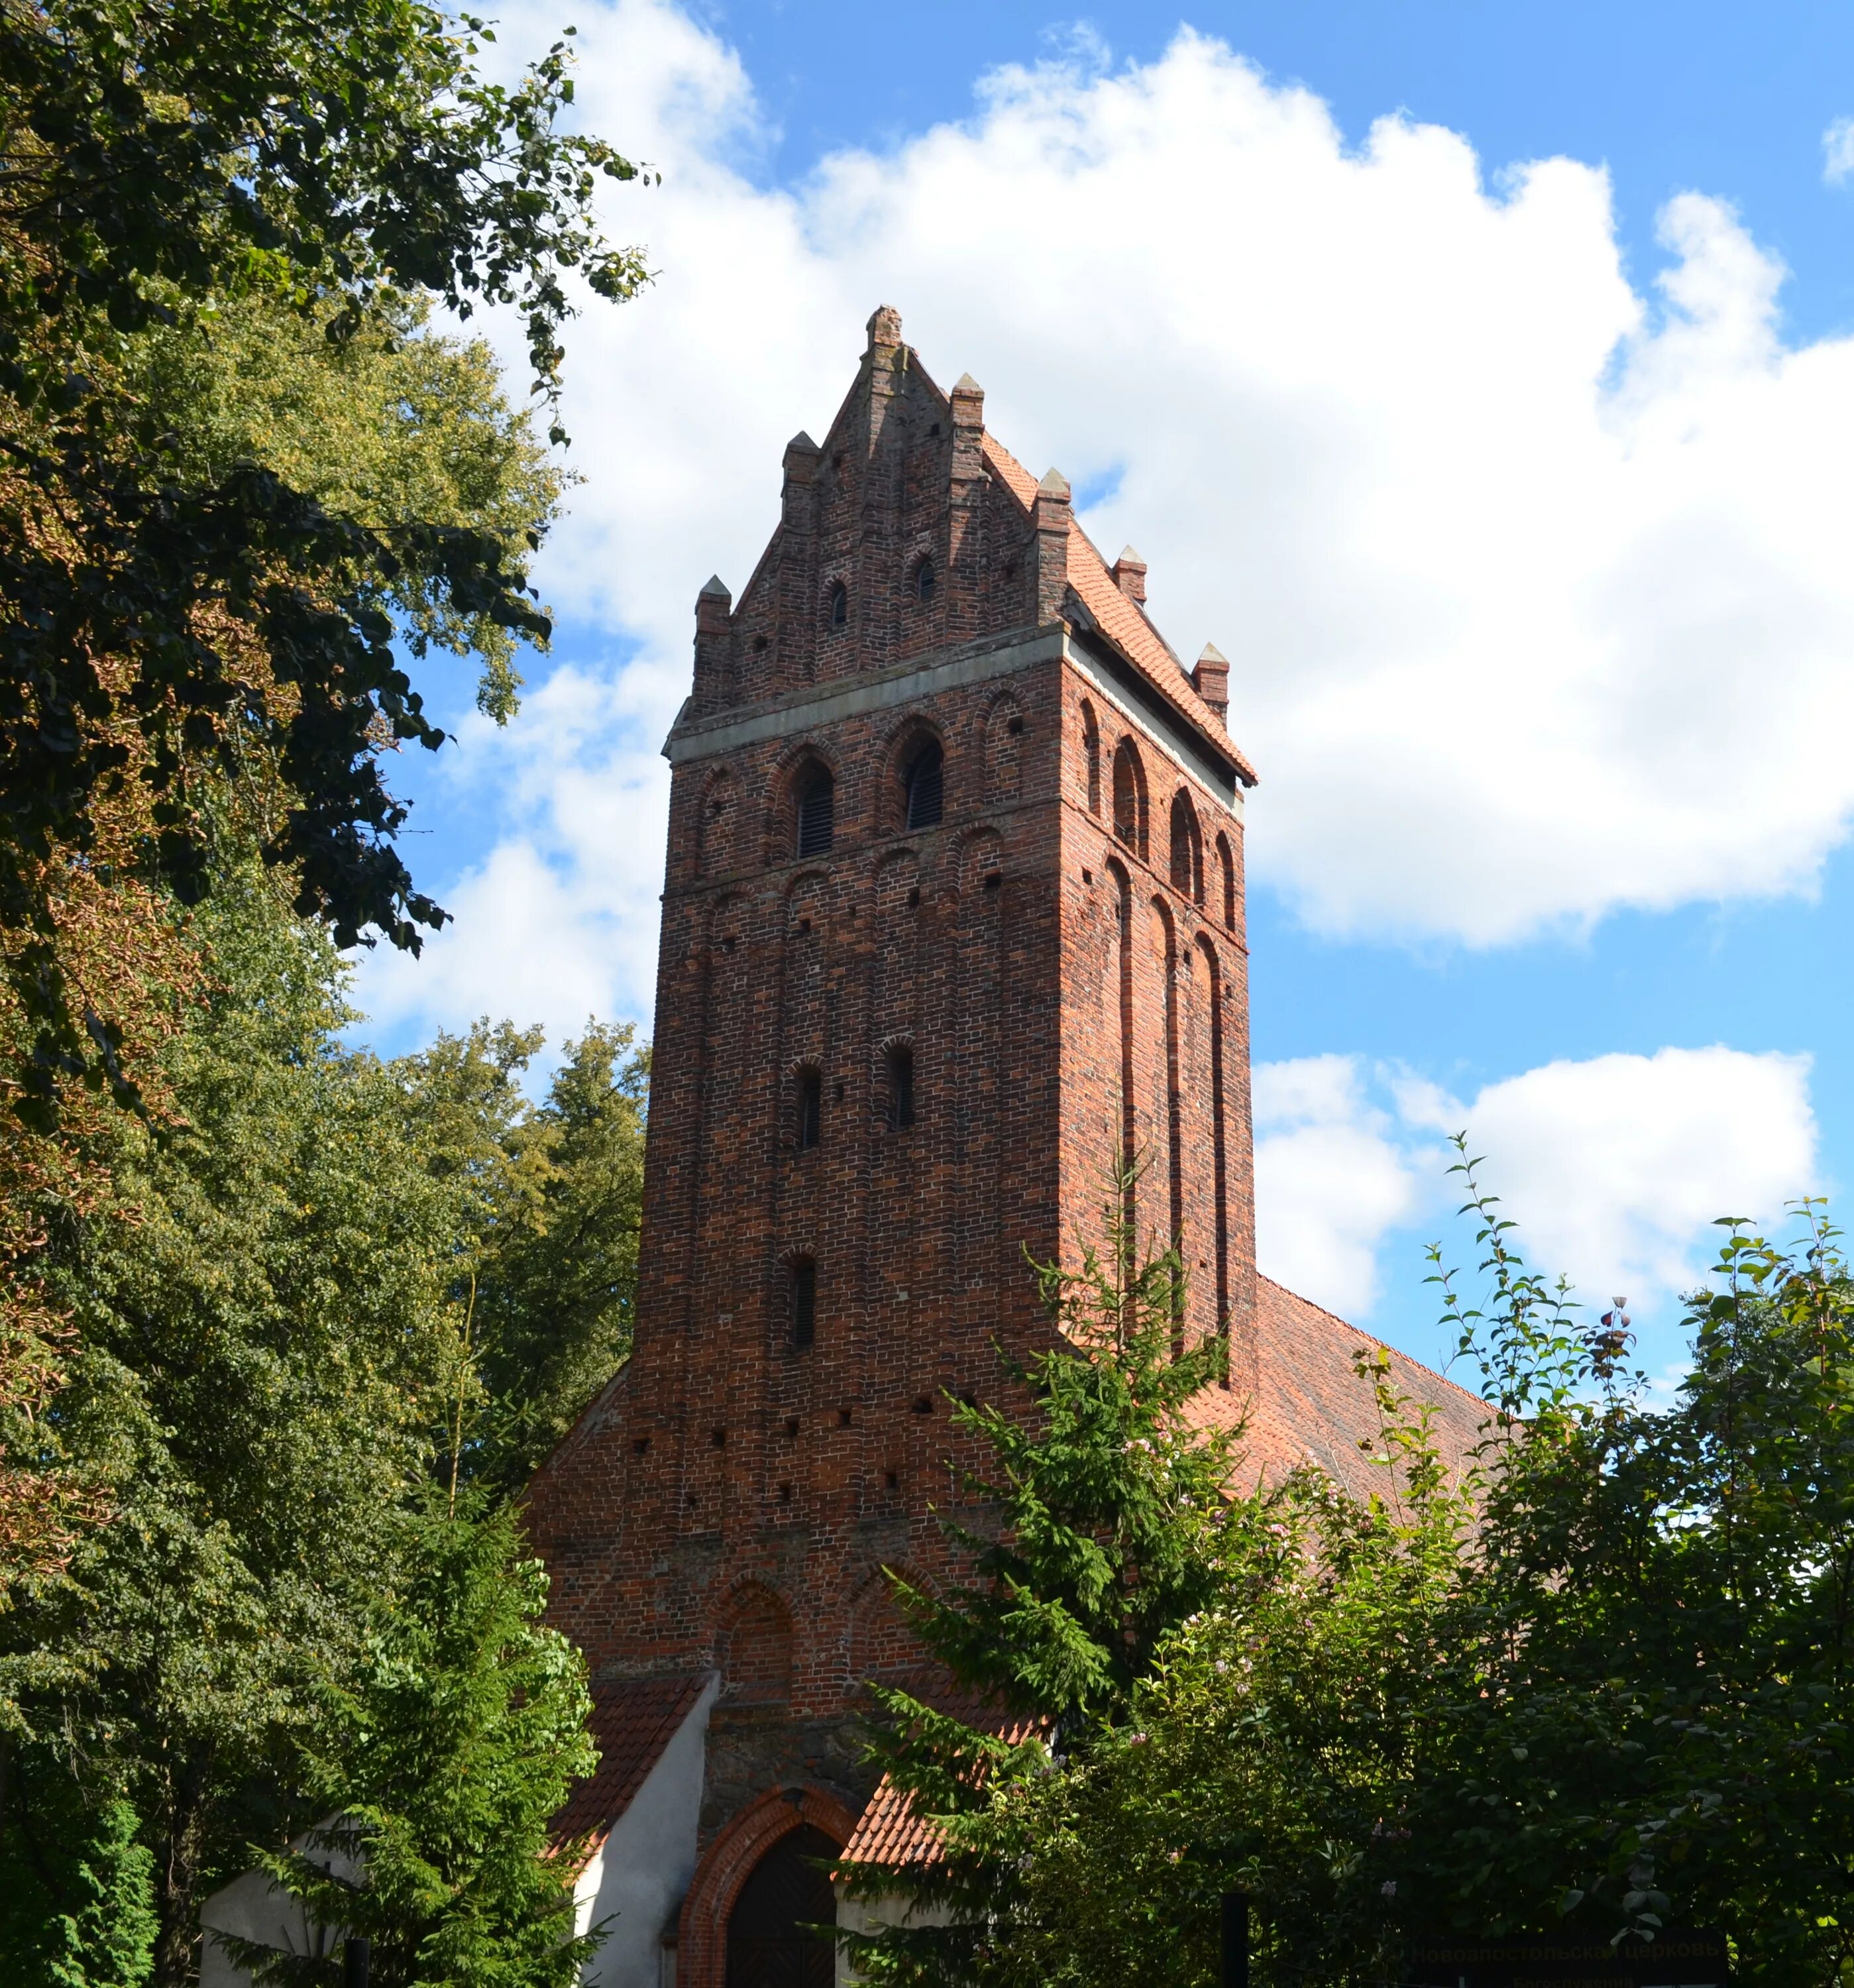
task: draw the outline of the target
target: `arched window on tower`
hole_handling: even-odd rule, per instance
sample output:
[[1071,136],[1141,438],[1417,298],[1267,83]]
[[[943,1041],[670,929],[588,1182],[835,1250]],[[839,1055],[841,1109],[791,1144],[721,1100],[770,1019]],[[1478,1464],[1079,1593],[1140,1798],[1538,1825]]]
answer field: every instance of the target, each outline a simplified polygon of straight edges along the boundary
[[838,580],[831,583],[827,598],[827,611],[829,626],[834,629],[846,627],[848,618],[847,589],[843,582]]
[[1194,807],[1187,794],[1180,789],[1172,803],[1170,827],[1170,881],[1174,889],[1201,907],[1204,898],[1201,836]]
[[924,605],[931,603],[937,587],[937,573],[934,563],[930,556],[923,556],[916,567],[914,576],[914,592],[918,600]]
[[1136,752],[1130,740],[1123,739],[1116,751],[1113,772],[1113,827],[1116,837],[1143,859],[1147,850],[1145,798],[1142,775]]
[[939,825],[942,819],[944,793],[944,752],[939,742],[930,739],[924,742],[908,760],[906,769],[906,827],[911,830]]
[[792,1345],[798,1351],[809,1350],[815,1342],[817,1270],[815,1260],[805,1256],[793,1259],[789,1267],[788,1293]]
[[1098,724],[1092,705],[1084,702],[1082,708],[1082,732],[1087,806],[1091,813],[1099,816],[1101,808],[1100,737]]
[[826,767],[816,765],[802,776],[796,792],[796,854],[800,858],[829,854],[834,836],[834,779]]
[[795,1143],[798,1150],[805,1151],[816,1148],[820,1141],[822,1088],[821,1072],[808,1066],[799,1070],[796,1094]]

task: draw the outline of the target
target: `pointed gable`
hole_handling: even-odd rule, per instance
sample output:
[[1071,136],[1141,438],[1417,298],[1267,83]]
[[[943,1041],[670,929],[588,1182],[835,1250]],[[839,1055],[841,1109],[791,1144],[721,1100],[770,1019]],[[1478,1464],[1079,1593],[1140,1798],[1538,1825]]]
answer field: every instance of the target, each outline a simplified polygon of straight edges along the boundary
[[1044,489],[983,425],[983,392],[968,374],[945,394],[900,338],[900,318],[886,306],[873,313],[858,373],[820,444],[802,432],[786,446],[779,522],[724,627],[708,590],[699,614],[694,717],[802,693],[812,685],[904,664],[917,657],[1062,620],[1119,658],[1250,786],[1256,776],[1170,645],[1068,511],[1068,490],[1059,478]]

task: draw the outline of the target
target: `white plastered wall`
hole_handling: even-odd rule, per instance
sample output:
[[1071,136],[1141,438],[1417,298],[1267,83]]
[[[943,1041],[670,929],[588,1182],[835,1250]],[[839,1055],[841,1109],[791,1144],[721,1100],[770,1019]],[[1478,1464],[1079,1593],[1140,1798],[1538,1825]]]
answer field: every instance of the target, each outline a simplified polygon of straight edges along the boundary
[[[839,1932],[865,1935],[884,1927],[903,1925],[938,1926],[951,1922],[951,1912],[944,1905],[917,1906],[898,1894],[883,1895],[873,1898],[850,1898],[840,1882],[837,1890],[836,1922]],[[861,1980],[851,1965],[844,1946],[839,1942],[836,1951],[836,1976],[837,1988],[853,1988]]]
[[[263,1871],[248,1871],[210,1896],[201,1909],[200,1920],[205,1936],[201,1952],[200,1988],[249,1988],[251,1973],[232,1959],[213,1936],[220,1932],[299,1956],[326,1957],[338,1950],[340,1930],[310,1925],[300,1903],[273,1885]],[[343,1854],[318,1852],[315,1860],[339,1877],[352,1881],[359,1875],[358,1867]],[[299,1837],[290,1847],[300,1854],[309,1839]]]
[[674,1988],[665,1978],[664,1936],[670,1933],[697,1866],[699,1814],[704,1771],[706,1729],[720,1679],[713,1675],[630,1801],[586,1866],[576,1886],[576,1925],[580,1932],[609,1919],[608,1936],[582,1975],[589,1988]]

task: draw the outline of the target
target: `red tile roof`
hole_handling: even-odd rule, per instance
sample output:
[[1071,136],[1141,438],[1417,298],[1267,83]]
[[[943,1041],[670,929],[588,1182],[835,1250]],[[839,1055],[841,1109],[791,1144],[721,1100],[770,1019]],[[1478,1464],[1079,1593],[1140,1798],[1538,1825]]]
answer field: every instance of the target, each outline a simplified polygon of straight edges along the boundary
[[1442,1461],[1458,1472],[1484,1433],[1494,1411],[1471,1392],[1266,1277],[1258,1276],[1257,1315],[1259,1390],[1253,1402],[1234,1391],[1207,1391],[1202,1400],[1207,1419],[1231,1420],[1248,1409],[1245,1462],[1260,1474],[1275,1478],[1300,1464],[1314,1463],[1350,1493],[1362,1497],[1386,1487],[1386,1472],[1359,1444],[1376,1449],[1381,1422],[1373,1385],[1354,1371],[1354,1351],[1389,1355],[1392,1382],[1403,1395],[1434,1409],[1432,1430]]
[[593,1687],[591,1731],[601,1758],[593,1775],[577,1786],[553,1819],[551,1834],[559,1843],[586,1836],[599,1841],[625,1810],[670,1740],[697,1702],[707,1680],[705,1672],[627,1680]]
[[867,1863],[897,1869],[927,1868],[940,1861],[944,1845],[937,1831],[915,1813],[909,1800],[885,1775],[866,1805],[843,1854],[843,1864]]
[[[1184,666],[1140,606],[1122,591],[1107,563],[1079,526],[1072,518],[1068,553],[1068,580],[1075,593],[1110,641],[1129,658],[1147,680],[1234,762],[1244,785],[1254,786],[1258,777],[1245,758],[1229,739],[1224,726],[1200,697]],[[983,439],[985,462],[1027,510],[1033,509],[1038,488],[1036,479],[987,431]]]
[[[944,1841],[934,1826],[914,1813],[908,1797],[893,1786],[886,1774],[866,1805],[842,1855],[843,1864],[867,1863],[895,1868],[924,1869],[940,1862],[944,1853]],[[1018,1745],[1039,1729],[1040,1720],[1018,1720],[1004,1726],[1000,1735],[1008,1744]]]

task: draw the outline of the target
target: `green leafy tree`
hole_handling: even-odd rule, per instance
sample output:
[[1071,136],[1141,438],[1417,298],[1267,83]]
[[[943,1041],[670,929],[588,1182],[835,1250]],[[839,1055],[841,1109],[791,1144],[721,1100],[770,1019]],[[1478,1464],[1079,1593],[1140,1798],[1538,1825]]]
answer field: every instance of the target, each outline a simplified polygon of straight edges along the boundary
[[1214,1594],[1160,1640],[1152,1664],[1130,1684],[1129,1715],[1096,1730],[1046,1771],[1001,1779],[957,1830],[961,1850],[1009,1875],[949,1970],[932,1940],[877,1939],[890,1975],[944,1980],[1108,1988],[1134,1974],[1207,1987],[1218,1979],[1221,1898],[1232,1889],[1250,1898],[1255,1973],[1282,1984],[1396,1979],[1400,1925],[1394,1899],[1366,1874],[1369,1849],[1400,1816],[1424,1756],[1428,1682],[1444,1656],[1437,1636],[1471,1519],[1466,1489],[1443,1469],[1423,1415],[1395,1394],[1383,1360],[1373,1371],[1380,1405],[1381,1489],[1359,1499],[1312,1471],[1231,1502],[1230,1539]]
[[156,1932],[151,1852],[137,1840],[139,1821],[130,1804],[117,1799],[93,1807],[73,1777],[54,1770],[31,1773],[27,1781],[39,1812],[24,1819],[11,1809],[1,1823],[7,1882],[0,1889],[0,1956],[9,1980],[46,1983],[46,1988],[138,1988],[150,1973]]
[[[886,1719],[874,1744],[892,1781],[935,1831],[941,1854],[901,1880],[917,1907],[916,1923],[851,1943],[859,1966],[886,1980],[983,1979],[1000,1940],[1028,1909],[1020,1858],[998,1834],[1013,1791],[1047,1777],[1055,1762],[1086,1760],[1133,1715],[1139,1689],[1168,1636],[1284,1548],[1269,1493],[1231,1500],[1234,1439],[1192,1414],[1194,1399],[1222,1376],[1223,1347],[1215,1342],[1177,1349],[1181,1272],[1174,1253],[1139,1258],[1119,1194],[1109,1218],[1109,1253],[1086,1249],[1079,1270],[1036,1267],[1052,1342],[1018,1370],[1030,1412],[954,1402],[954,1421],[995,1459],[989,1470],[962,1472],[965,1496],[988,1514],[986,1527],[946,1522],[972,1573],[939,1596],[897,1583],[897,1594],[927,1648],[946,1668],[953,1691],[937,1704],[891,1688],[876,1691]],[[850,1873],[853,1892],[877,1897],[897,1888],[897,1873],[877,1865]]]
[[[1444,1472],[1422,1416],[1380,1382],[1381,1492],[1360,1502],[1306,1472],[1285,1483],[1267,1510],[1282,1550],[1224,1554],[1225,1587],[1164,1636],[1129,1689],[1128,1709],[1038,1761],[984,1734],[958,1756],[943,1723],[937,1780],[906,1759],[914,1739],[901,1735],[902,1781],[941,1833],[948,1866],[902,1888],[960,1915],[961,1928],[904,1929],[857,1944],[866,1970],[888,1979],[1108,1984],[1136,1968],[1185,1983],[1214,1980],[1218,1895],[1240,1887],[1253,1901],[1257,1974],[1282,1984],[1396,1979],[1403,1946],[1417,1936],[1556,1934],[1648,1942],[1672,1923],[1721,1925],[1736,1944],[1735,1976],[1782,1987],[1849,1980],[1854,1814],[1849,1809],[1849,1600],[1854,1578],[1854,1290],[1835,1233],[1812,1206],[1800,1246],[1784,1249],[1731,1222],[1714,1278],[1690,1304],[1690,1370],[1670,1407],[1656,1405],[1616,1314],[1584,1324],[1565,1290],[1526,1267],[1507,1219],[1462,1161],[1489,1295],[1471,1307],[1440,1270],[1447,1320],[1481,1366],[1491,1406],[1480,1455],[1463,1480]],[[895,1873],[868,1872],[866,1889],[893,1889]]]
[[381,1567],[390,1564],[393,1513],[430,1473],[429,1428],[444,1380],[453,1200],[400,1125],[396,1086],[377,1061],[339,1046],[341,969],[326,940],[282,906],[255,861],[199,921],[214,989],[167,1050],[176,1121],[160,1132],[120,1112],[100,1117],[95,1135],[109,1185],[94,1206],[47,1208],[46,1281],[76,1329],[68,1388],[16,1442],[107,1488],[110,1519],[78,1540],[61,1571],[23,1585],[0,1625],[0,1706],[23,1743],[12,1779],[19,1790],[33,1763],[132,1802],[156,1861],[159,1980],[188,1978],[201,1897],[249,1861],[245,1846],[309,1820],[294,1797],[292,1759],[326,1679],[355,1658]]
[[[10,1453],[42,1472],[69,1472],[104,1497],[109,1523],[79,1533],[59,1563],[22,1579],[0,1625],[0,1727],[12,1736],[0,1891],[36,1861],[69,1859],[106,1803],[127,1800],[154,1868],[157,1980],[189,1979],[202,1898],[251,1864],[251,1844],[278,1845],[323,1815],[306,1763],[339,1760],[325,1723],[380,1631],[377,1610],[408,1539],[401,1513],[449,1469],[451,1405],[461,1385],[471,1405],[469,1475],[500,1488],[512,1485],[503,1423],[527,1437],[568,1421],[623,1355],[633,1285],[643,1063],[626,1032],[589,1026],[536,1107],[515,1082],[539,1037],[490,1029],[397,1064],[343,1046],[345,971],[323,934],[293,912],[250,854],[192,921],[207,991],[187,1000],[160,1060],[167,1102],[159,1127],[106,1108],[90,1121],[84,1196],[49,1182],[39,1195],[42,1279],[73,1335],[66,1390],[4,1431]],[[466,1347],[470,1283],[474,1271],[498,1340]]]
[[543,1045],[540,1031],[483,1022],[397,1064],[410,1121],[437,1173],[463,1194],[465,1215],[454,1270],[456,1384],[447,1401],[444,1439],[457,1476],[510,1494],[518,1490],[630,1353],[636,1300],[650,1055],[630,1026],[589,1023],[579,1040],[568,1042],[542,1103],[530,1101],[520,1079]]
[[572,90],[562,42],[511,87],[486,82],[475,67],[482,26],[411,0],[341,0],[310,14],[273,0],[25,0],[0,14],[0,935],[8,979],[32,1033],[14,1107],[49,1125],[66,1080],[81,1076],[133,1104],[137,1087],[120,1061],[120,1023],[72,986],[48,896],[65,861],[95,862],[100,810],[127,783],[140,791],[147,817],[130,867],[193,903],[214,881],[205,796],[255,759],[290,791],[262,844],[305,915],[325,920],[344,945],[373,931],[409,948],[443,915],[414,885],[393,844],[404,813],[381,778],[383,747],[442,739],[395,654],[394,603],[422,602],[424,621],[492,637],[488,661],[507,695],[505,637],[543,637],[548,627],[494,522],[458,517],[445,504],[351,508],[347,490],[255,458],[204,463],[149,384],[143,343],[158,327],[197,336],[214,312],[265,298],[303,312],[339,343],[397,326],[404,298],[432,298],[458,313],[506,303],[522,314],[536,385],[554,392],[569,273],[609,300],[631,296],[646,274],[636,253],[606,247],[590,215],[597,179],[633,179],[637,170],[603,143],[557,128]]
[[[533,411],[511,404],[495,355],[485,343],[434,334],[424,297],[385,293],[351,333],[332,339],[327,307],[318,316],[265,292],[228,296],[170,326],[152,326],[125,350],[126,387],[167,441],[176,475],[189,485],[214,486],[248,465],[258,465],[330,512],[387,535],[422,522],[493,537],[512,583],[526,585],[532,549],[556,517],[567,478],[535,430]],[[416,660],[436,649],[480,659],[479,707],[500,722],[512,714],[521,680],[514,667],[515,631],[452,593],[429,566],[404,562],[360,583],[394,617],[402,647]]]
[[[590,1773],[596,1759],[585,1729],[590,1707],[583,1658],[559,1635],[541,1625],[547,1584],[539,1563],[521,1558],[519,1530],[509,1512],[484,1513],[468,1499],[453,1513],[440,1506],[405,1520],[410,1536],[397,1559],[402,1572],[363,1660],[333,1688],[306,1779],[310,1800],[332,1818],[311,1831],[307,1848],[266,1858],[273,1879],[302,1901],[312,1924],[346,1929],[371,1941],[373,1977],[384,1988],[570,1988],[598,1942],[597,1929],[575,1936],[572,1882],[578,1864],[574,1845],[554,1854],[548,1827],[575,1777]],[[339,1983],[341,1959],[285,1959],[241,1944],[237,1952],[272,1981]]]
[[1691,1302],[1690,1368],[1670,1408],[1652,1406],[1615,1315],[1579,1330],[1518,1256],[1508,1222],[1463,1162],[1494,1285],[1488,1306],[1451,1307],[1465,1342],[1483,1354],[1491,1391],[1527,1420],[1491,1479],[1477,1554],[1444,1625],[1450,1661],[1426,1772],[1384,1867],[1415,1924],[1531,1931],[1562,1925],[1606,1937],[1648,1938],[1666,1923],[1721,1925],[1738,1943],[1736,1974],[1781,1984],[1854,1979],[1854,1288],[1835,1232],[1812,1204],[1802,1246],[1783,1249],[1731,1222],[1713,1280]]

